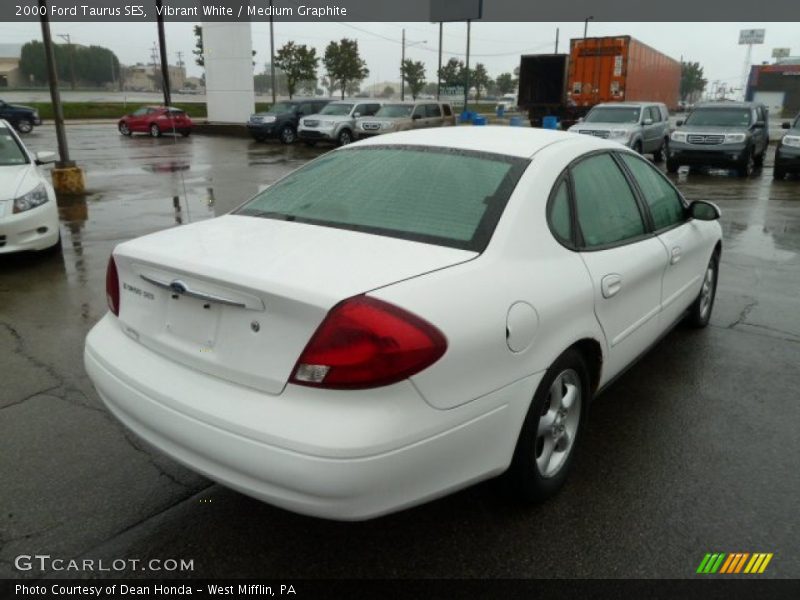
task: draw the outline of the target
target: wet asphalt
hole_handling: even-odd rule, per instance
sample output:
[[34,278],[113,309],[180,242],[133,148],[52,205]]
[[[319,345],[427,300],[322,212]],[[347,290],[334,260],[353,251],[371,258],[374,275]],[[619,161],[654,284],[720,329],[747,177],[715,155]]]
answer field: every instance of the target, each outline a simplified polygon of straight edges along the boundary
[[[363,523],[338,523],[290,514],[214,484],[142,445],[105,411],[83,370],[82,345],[89,328],[105,313],[104,278],[108,255],[116,243],[154,231],[225,213],[274,180],[323,151],[219,137],[121,138],[111,123],[69,126],[71,154],[85,169],[89,189],[86,198],[60,201],[63,248],[58,254],[0,257],[0,577],[40,577],[48,573],[15,570],[14,558],[21,554],[45,554],[67,558],[181,558],[194,560],[194,571],[169,575],[203,577],[691,577],[706,552],[771,552],[775,555],[764,577],[800,577],[800,368],[800,179],[772,182],[770,156],[762,172],[744,181],[724,172],[683,172],[674,179],[689,198],[713,200],[723,209],[724,247],[716,306],[710,327],[700,332],[679,326],[596,401],[567,486],[555,499],[534,508],[515,505],[493,481],[398,514]],[[54,130],[44,125],[24,140],[34,151],[55,149]],[[115,575],[152,577],[165,574],[127,570]]]

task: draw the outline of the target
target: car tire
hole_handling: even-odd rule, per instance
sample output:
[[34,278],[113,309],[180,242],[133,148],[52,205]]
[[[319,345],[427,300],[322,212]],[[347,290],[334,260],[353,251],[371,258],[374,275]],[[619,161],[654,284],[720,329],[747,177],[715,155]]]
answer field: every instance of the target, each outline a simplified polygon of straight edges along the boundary
[[663,145],[653,153],[653,158],[654,162],[659,163],[663,161],[665,157],[669,155],[668,149],[669,151],[669,141],[667,137],[663,141]]
[[693,328],[703,328],[707,326],[710,320],[715,298],[719,271],[719,255],[716,251],[709,262],[703,278],[702,286],[697,298],[692,305],[689,310],[687,321]]
[[337,135],[337,142],[339,146],[344,146],[349,144],[354,141],[353,133],[348,129],[344,129]]
[[782,167],[775,166],[773,170],[773,176],[774,180],[783,180],[785,177],[787,173],[785,169],[781,168]]
[[127,124],[123,122],[122,122],[118,124],[118,129],[120,133],[121,134],[129,137],[133,134],[132,133]]
[[754,163],[755,167],[760,168],[758,169],[762,168],[765,160],[766,149],[761,153],[759,154],[754,156]]
[[637,141],[633,144],[632,148],[635,152],[641,155],[643,151],[643,146],[641,141]]
[[294,128],[289,125],[285,125],[281,130],[279,135],[281,143],[288,145],[294,143],[296,138],[296,134]]
[[673,174],[679,173],[678,172],[680,165],[678,162],[672,159],[668,158],[666,167],[668,173]]
[[514,495],[526,502],[541,502],[554,495],[564,484],[575,455],[575,448],[580,439],[591,393],[589,373],[584,359],[577,349],[571,348],[558,357],[546,372],[535,393],[519,435],[511,465],[506,474],[507,480]]
[[741,178],[745,178],[749,177],[753,174],[756,165],[755,161],[754,150],[750,148],[744,161],[738,164],[736,171],[737,175]]
[[152,123],[149,128],[149,132],[151,137],[156,138],[161,136],[161,131],[159,127],[156,123]]
[[29,119],[23,118],[18,120],[16,124],[16,128],[20,133],[25,134],[29,133],[33,131],[33,122]]
[[189,137],[191,133],[191,131],[189,130],[183,130],[180,132],[183,137]]

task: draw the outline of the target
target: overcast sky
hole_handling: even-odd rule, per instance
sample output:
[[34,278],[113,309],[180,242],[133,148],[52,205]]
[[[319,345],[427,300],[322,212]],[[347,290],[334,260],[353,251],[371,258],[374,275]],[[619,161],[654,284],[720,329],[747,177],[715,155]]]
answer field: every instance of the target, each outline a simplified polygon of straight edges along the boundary
[[[733,87],[740,86],[747,47],[737,45],[739,29],[766,28],[765,45],[753,47],[753,64],[771,60],[771,50],[776,47],[790,47],[793,55],[800,55],[800,23],[606,23],[591,21],[588,35],[630,35],[677,59],[700,62],[709,81],[720,80]],[[367,85],[381,81],[398,81],[402,30],[406,28],[407,58],[425,61],[429,81],[436,79],[438,26],[426,23],[294,23],[275,23],[276,49],[290,40],[316,47],[320,57],[330,39],[356,38],[370,70]],[[560,28],[560,53],[567,49],[570,38],[583,36],[583,21],[572,23],[490,23],[474,22],[472,26],[472,63],[483,62],[492,77],[518,66],[520,54],[527,53],[552,52],[555,46],[556,28]],[[156,24],[110,23],[51,23],[53,35],[70,33],[75,43],[101,45],[111,48],[124,64],[150,61],[150,50],[157,37]],[[199,76],[202,70],[195,65],[191,54],[194,44],[191,23],[166,23],[167,41],[170,63],[177,63],[177,52],[182,50],[190,74]],[[39,23],[18,23],[0,22],[0,41],[11,43],[40,39]],[[466,24],[450,23],[444,26],[444,61],[453,56],[463,59],[466,42]],[[256,71],[261,72],[269,58],[269,32],[267,23],[252,24],[253,46],[256,51]]]

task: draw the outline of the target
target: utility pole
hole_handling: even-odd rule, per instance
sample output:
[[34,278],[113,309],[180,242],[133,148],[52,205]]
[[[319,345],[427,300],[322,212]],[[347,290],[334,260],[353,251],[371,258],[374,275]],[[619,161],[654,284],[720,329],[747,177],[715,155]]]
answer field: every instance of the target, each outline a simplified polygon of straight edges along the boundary
[[468,108],[468,100],[470,85],[470,51],[471,29],[471,20],[467,19],[467,35],[466,58],[465,74],[464,105],[464,112],[467,112]]
[[590,20],[594,20],[594,16],[590,16],[585,19],[584,31],[583,38],[585,40],[587,39],[588,29],[588,23]]
[[38,0],[40,18],[47,71],[59,153],[59,160],[52,171],[53,186],[56,192],[70,194],[82,194],[85,190],[85,184],[83,172],[70,158],[67,140],[64,125],[63,109],[59,90],[55,64],[55,59],[48,17],[48,8],[46,0]]
[[437,81],[437,101],[440,100],[441,86],[441,76],[440,74],[442,66],[442,53],[443,31],[443,24],[440,20],[439,25],[439,43],[438,58]]
[[402,40],[401,63],[401,101],[404,101],[405,95],[405,76],[404,72],[405,54],[405,43],[406,45],[405,36],[405,27],[402,30]]
[[69,59],[70,69],[71,85],[71,89],[74,91],[76,87],[75,73],[74,66],[74,54],[73,47],[70,34],[58,34],[58,37],[60,37],[66,41],[68,46]]
[[[270,10],[270,15],[269,19],[270,27],[270,75],[272,98],[272,105],[276,105],[276,82],[275,65],[274,36],[274,26],[272,12],[273,0],[270,0],[269,4]],[[329,85],[333,83],[329,81]]]
[[161,70],[164,105],[171,106],[171,95],[169,69],[165,36],[164,27],[164,19],[161,10],[163,0],[156,0],[158,34],[161,62]]
[[554,53],[558,55],[559,39],[560,30],[558,27],[556,30],[555,48]]

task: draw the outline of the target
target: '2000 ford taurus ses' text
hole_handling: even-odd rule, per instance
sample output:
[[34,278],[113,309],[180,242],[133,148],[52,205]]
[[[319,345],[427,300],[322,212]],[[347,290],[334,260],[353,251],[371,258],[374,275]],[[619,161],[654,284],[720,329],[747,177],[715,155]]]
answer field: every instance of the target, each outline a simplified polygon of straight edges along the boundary
[[339,519],[364,519],[410,506],[504,472],[523,499],[540,500],[556,492],[567,475],[592,396],[685,316],[698,327],[708,323],[714,300],[721,244],[718,208],[702,201],[689,204],[661,173],[635,153],[613,142],[562,132],[487,127],[423,130],[382,136],[330,152],[286,176],[229,215],[128,241],[115,248],[106,273],[110,312],[90,331],[85,350],[85,367],[109,410],[136,434],[180,462],[231,488],[297,512]]

